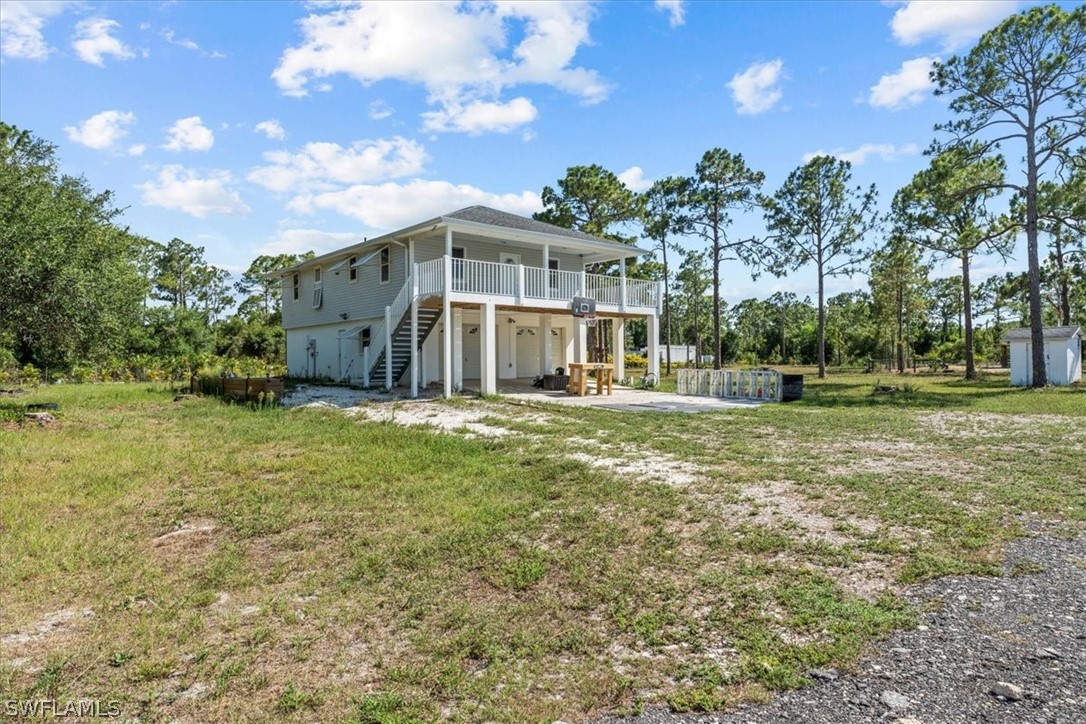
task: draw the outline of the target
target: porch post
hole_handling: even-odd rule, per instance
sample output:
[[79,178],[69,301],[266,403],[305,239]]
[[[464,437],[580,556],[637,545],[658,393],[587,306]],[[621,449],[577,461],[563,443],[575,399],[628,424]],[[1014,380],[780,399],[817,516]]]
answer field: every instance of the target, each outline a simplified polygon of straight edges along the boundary
[[646,317],[647,327],[647,343],[648,373],[655,375],[659,380],[659,330],[658,317],[655,313]]
[[[443,341],[443,367],[442,371],[443,389],[443,394],[446,398],[451,397],[453,380],[453,338],[454,330],[452,319],[450,298],[451,282],[451,258],[446,254],[443,258],[443,270],[442,321],[444,328]],[[449,234],[447,229],[447,246]]]
[[574,331],[574,362],[587,362],[587,324],[583,317],[577,317],[573,319],[575,323]]
[[625,317],[616,317],[612,319],[612,334],[613,338],[612,343],[614,371],[614,378],[621,381],[625,376],[624,360],[625,348],[625,337],[624,333],[625,321]]
[[452,256],[452,232],[451,227],[446,227],[445,232],[445,256],[451,258]]
[[539,336],[540,334],[540,375],[550,374],[552,369],[552,362],[550,352],[551,324],[551,314],[540,314]]
[[[410,373],[411,377],[410,394],[412,398],[417,398],[418,394],[420,367],[419,362],[418,319],[418,266],[413,264],[411,270],[411,277],[410,336],[411,340],[410,357]],[[411,255],[413,258],[413,242],[411,242]]]
[[620,283],[620,308],[622,311],[626,311],[627,305],[627,290],[626,267],[626,258],[619,259]]
[[484,395],[496,394],[497,390],[496,382],[497,376],[497,348],[495,343],[496,333],[496,308],[494,302],[486,302],[481,306],[479,331],[481,360],[480,358],[481,374],[480,392]]
[[463,318],[462,307],[453,308],[451,320],[452,328],[451,332],[452,336],[452,377],[454,389],[458,391],[463,391]]

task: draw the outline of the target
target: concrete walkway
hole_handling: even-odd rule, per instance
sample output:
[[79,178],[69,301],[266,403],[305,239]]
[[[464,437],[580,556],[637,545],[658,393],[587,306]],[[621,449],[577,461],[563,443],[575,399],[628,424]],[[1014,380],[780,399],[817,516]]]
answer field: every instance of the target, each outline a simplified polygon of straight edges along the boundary
[[644,390],[614,385],[612,395],[596,395],[593,381],[589,381],[588,394],[582,396],[569,395],[563,391],[545,391],[531,387],[530,381],[507,380],[499,382],[499,392],[514,401],[546,402],[579,407],[594,407],[633,412],[654,411],[692,413],[720,410],[759,407],[764,401],[752,400],[723,399],[710,397],[688,396],[653,390]]

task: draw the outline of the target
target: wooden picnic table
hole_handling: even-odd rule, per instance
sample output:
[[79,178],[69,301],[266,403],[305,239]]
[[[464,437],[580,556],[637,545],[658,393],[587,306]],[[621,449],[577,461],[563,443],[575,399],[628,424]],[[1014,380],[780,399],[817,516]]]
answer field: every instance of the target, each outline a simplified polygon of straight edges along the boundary
[[586,392],[587,378],[590,371],[596,371],[596,395],[603,395],[606,388],[606,394],[613,395],[613,380],[614,368],[613,364],[588,362],[584,363],[575,363],[568,363],[569,379],[567,394],[584,396]]

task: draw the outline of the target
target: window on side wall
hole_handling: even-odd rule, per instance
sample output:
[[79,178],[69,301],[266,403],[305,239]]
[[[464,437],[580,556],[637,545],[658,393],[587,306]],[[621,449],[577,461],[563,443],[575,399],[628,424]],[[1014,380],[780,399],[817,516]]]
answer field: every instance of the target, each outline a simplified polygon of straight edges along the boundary
[[292,275],[292,297],[294,302],[298,301],[300,297],[300,276],[297,272]]
[[319,286],[322,282],[322,271],[321,267],[316,267],[314,270],[314,285]]
[[357,281],[357,277],[358,271],[355,265],[358,258],[353,256],[348,259],[349,275],[349,282],[353,283],[353,282]]
[[390,251],[389,247],[384,247],[380,253],[380,283],[386,283],[390,281],[390,273],[391,269],[390,256]]

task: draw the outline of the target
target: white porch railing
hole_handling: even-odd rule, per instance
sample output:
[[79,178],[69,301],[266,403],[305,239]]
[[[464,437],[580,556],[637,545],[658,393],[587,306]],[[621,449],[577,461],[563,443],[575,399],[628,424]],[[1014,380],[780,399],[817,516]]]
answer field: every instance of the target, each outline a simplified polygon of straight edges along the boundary
[[469,293],[481,293],[505,296],[517,296],[518,265],[462,259],[452,259],[452,283],[454,292]]
[[[465,259],[450,259],[451,269],[452,291],[457,293],[512,297],[518,299],[535,299],[567,301],[576,296],[587,296],[596,300],[599,304],[622,308],[654,308],[658,306],[659,283],[649,281],[622,279],[617,277]],[[444,262],[444,258],[420,264],[420,295],[442,293],[442,276],[439,265]],[[623,287],[625,287],[625,305],[623,305]]]
[[[377,361],[382,351],[386,350],[386,341],[407,310],[411,303],[411,296],[412,280],[409,276],[391,305],[386,308],[385,321],[379,324],[371,331],[368,358],[372,364]],[[386,360],[386,369],[389,365],[389,360]]]
[[442,293],[444,285],[443,280],[443,273],[444,269],[443,258],[440,258],[418,264],[419,292],[419,297],[424,297]]
[[677,380],[677,393],[682,395],[707,396],[727,398],[778,401],[782,400],[783,386],[781,372],[757,370],[746,371],[740,370],[679,369]]

